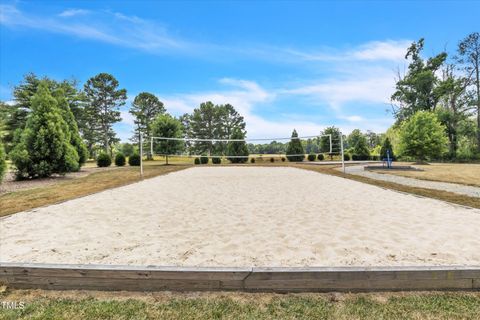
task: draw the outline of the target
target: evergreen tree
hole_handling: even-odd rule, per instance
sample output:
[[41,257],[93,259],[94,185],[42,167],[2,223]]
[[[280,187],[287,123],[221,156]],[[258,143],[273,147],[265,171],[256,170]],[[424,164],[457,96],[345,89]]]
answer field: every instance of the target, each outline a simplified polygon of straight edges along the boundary
[[63,174],[67,172],[75,171],[79,169],[79,157],[77,152],[74,147],[70,144],[71,138],[67,122],[63,119],[61,110],[58,106],[58,101],[52,96],[48,87],[48,83],[41,81],[38,87],[37,92],[32,98],[31,105],[32,110],[28,118],[25,128],[22,133],[19,141],[11,152],[10,156],[17,170],[17,178],[28,178],[47,177],[54,173]]
[[63,89],[58,89],[54,94],[55,98],[57,99],[58,105],[61,111],[62,116],[66,123],[68,127],[66,130],[68,130],[70,134],[70,143],[76,150],[79,157],[79,162],[80,166],[84,164],[88,158],[88,151],[84,142],[80,136],[77,123],[69,105]]
[[87,98],[87,104],[85,108],[85,114],[88,119],[89,126],[89,138],[94,139],[89,143],[92,145],[101,141],[105,152],[109,153],[111,146],[116,142],[115,138],[115,134],[112,129],[112,125],[117,122],[121,121],[121,117],[119,107],[124,105],[127,97],[125,89],[118,89],[119,84],[116,78],[109,74],[105,73],[101,73],[89,79],[84,86],[84,90]]
[[386,137],[383,142],[380,152],[380,158],[382,159],[386,159],[387,157],[387,150],[389,151],[390,159],[395,159],[395,157],[392,144],[391,143],[389,138],[387,137]]
[[303,161],[304,159],[304,150],[302,145],[300,139],[298,139],[298,135],[295,129],[294,129],[292,133],[291,140],[288,145],[286,151],[286,156],[289,161],[296,162]]
[[[227,159],[232,163],[244,163],[248,161],[249,151],[245,142],[246,141],[229,141],[226,149]],[[240,140],[245,138],[244,134],[240,128],[235,128],[232,133],[230,139]],[[241,158],[237,158],[238,156],[242,156]]]

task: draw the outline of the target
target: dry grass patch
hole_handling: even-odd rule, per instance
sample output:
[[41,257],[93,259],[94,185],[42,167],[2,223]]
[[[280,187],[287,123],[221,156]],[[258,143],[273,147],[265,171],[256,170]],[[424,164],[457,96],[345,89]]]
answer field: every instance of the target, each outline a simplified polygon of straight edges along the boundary
[[[105,190],[133,183],[141,180],[139,167],[126,167],[113,170],[108,170],[101,172],[93,173],[85,177],[59,182],[58,184],[27,190],[10,193],[0,196],[0,217],[14,213],[60,202],[84,196]],[[144,178],[149,178],[165,174],[184,169],[190,167],[185,165],[170,165],[156,164],[152,162],[146,162],[144,168]]]
[[480,164],[455,164],[451,163],[445,164],[433,163],[435,164],[423,165],[415,165],[413,166],[423,170],[424,171],[401,171],[379,170],[375,170],[374,172],[394,175],[413,178],[417,179],[433,181],[454,183],[480,187]]

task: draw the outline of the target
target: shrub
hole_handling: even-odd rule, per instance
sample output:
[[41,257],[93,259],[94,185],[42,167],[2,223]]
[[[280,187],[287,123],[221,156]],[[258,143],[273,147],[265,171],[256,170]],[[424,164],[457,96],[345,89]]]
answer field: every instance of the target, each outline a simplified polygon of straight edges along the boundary
[[209,160],[208,156],[202,155],[200,158],[200,163],[203,164],[208,164]]
[[6,167],[5,154],[4,149],[2,144],[0,142],[0,184],[3,179],[4,175],[6,171]]
[[251,158],[250,161],[252,164],[255,163],[255,158]]
[[124,166],[126,164],[126,160],[125,156],[121,153],[117,153],[115,157],[115,165],[118,166]]
[[324,155],[322,154],[318,154],[317,158],[319,161],[323,161],[324,159]]
[[344,154],[344,161],[349,161],[350,160],[350,156],[348,154]]
[[355,161],[364,161],[369,160],[369,156],[367,155],[359,155],[355,154],[353,155],[352,156],[352,160]]
[[272,163],[276,161],[275,160],[272,156],[270,159],[271,164]]
[[200,158],[196,157],[194,160],[194,164],[197,165],[198,165],[202,162],[200,162]]
[[286,160],[285,156],[284,158],[283,156],[281,159],[282,162],[285,162]]
[[373,155],[369,158],[373,161],[378,161],[379,160],[379,156],[377,155]]
[[129,157],[128,162],[130,166],[140,166],[141,158],[140,160],[140,155],[138,153],[134,153],[133,155]]
[[315,161],[316,157],[316,155],[314,154],[309,154],[307,157],[308,161]]
[[215,164],[221,164],[221,157],[212,157],[212,163]]
[[111,165],[112,161],[112,160],[109,154],[105,153],[100,153],[97,157],[97,166],[100,167],[107,167]]

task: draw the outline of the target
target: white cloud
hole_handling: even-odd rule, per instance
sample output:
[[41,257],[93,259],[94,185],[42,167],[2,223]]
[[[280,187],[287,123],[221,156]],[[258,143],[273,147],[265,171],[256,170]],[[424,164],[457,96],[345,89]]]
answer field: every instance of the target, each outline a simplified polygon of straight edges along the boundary
[[[81,9],[73,9],[65,11],[56,16],[43,16],[25,13],[19,10],[15,6],[9,5],[0,5],[0,23],[8,27],[18,27],[41,30],[49,32],[65,34],[87,39],[101,41],[126,47],[134,48],[154,53],[163,53],[164,51],[178,49],[186,49],[190,44],[170,35],[165,28],[152,22],[135,17],[128,17],[122,14],[105,11],[91,12]],[[87,12],[90,13],[88,20],[83,19]],[[70,19],[63,19],[66,17]]]
[[89,14],[90,12],[89,10],[79,9],[68,9],[58,14],[58,16],[63,17],[71,17],[76,16]]

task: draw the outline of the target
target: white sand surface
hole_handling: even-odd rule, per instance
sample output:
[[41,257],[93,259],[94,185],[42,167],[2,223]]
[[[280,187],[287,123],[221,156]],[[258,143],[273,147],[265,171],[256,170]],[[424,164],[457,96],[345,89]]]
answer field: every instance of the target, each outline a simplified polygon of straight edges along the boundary
[[154,265],[211,266],[358,266],[436,265],[480,265],[480,210],[464,208],[439,201],[412,196],[353,181],[299,169],[283,167],[196,167],[55,205],[13,215],[0,220],[0,261],[13,262]]

